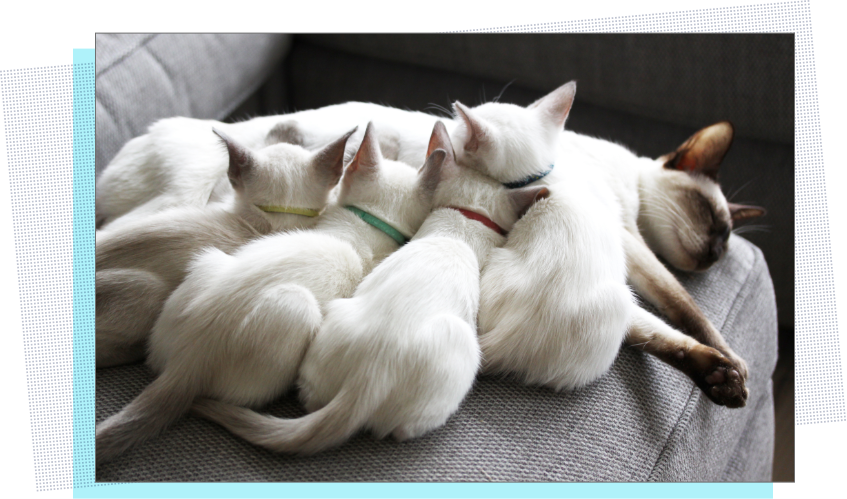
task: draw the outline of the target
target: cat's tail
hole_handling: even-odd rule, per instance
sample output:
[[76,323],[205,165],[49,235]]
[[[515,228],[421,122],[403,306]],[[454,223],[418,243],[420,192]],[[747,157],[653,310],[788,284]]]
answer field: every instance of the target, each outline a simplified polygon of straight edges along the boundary
[[191,376],[167,370],[155,380],[137,397],[121,411],[105,420],[97,426],[95,434],[96,458],[98,464],[113,459],[130,448],[156,436],[187,412],[197,394],[197,384]]
[[362,427],[390,393],[392,385],[386,380],[364,382],[353,378],[347,380],[338,395],[321,409],[298,419],[286,419],[260,414],[248,409],[209,399],[198,400],[192,408],[193,413],[222,425],[233,433],[252,443],[276,452],[311,454],[342,444]]

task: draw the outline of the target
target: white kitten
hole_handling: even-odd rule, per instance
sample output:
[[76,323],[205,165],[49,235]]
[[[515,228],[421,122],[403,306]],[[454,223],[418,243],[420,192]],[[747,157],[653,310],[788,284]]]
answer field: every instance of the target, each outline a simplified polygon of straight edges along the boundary
[[207,250],[193,262],[189,276],[169,298],[152,332],[148,362],[160,376],[123,410],[96,427],[96,455],[98,462],[110,459],[137,443],[158,434],[189,409],[196,396],[214,397],[239,405],[262,405],[289,389],[306,348],[321,323],[323,306],[332,299],[351,295],[362,278],[377,264],[414,234],[431,208],[434,185],[429,179],[440,167],[443,156],[429,157],[419,173],[400,163],[382,160],[370,125],[357,155],[345,170],[337,205],[329,206],[314,230],[269,236],[247,244],[230,256],[216,249]]
[[203,247],[215,247],[229,254],[249,240],[271,232],[312,226],[327,203],[329,194],[341,176],[345,143],[351,131],[314,155],[299,146],[281,143],[253,152],[219,131],[220,139],[229,151],[228,177],[235,195],[224,203],[214,203],[205,208],[183,207],[172,208],[146,217],[125,219],[96,233],[96,366],[105,367],[137,361],[143,358],[147,337],[168,296],[185,278],[190,260]]
[[[319,150],[350,128],[359,127],[347,144],[348,159],[356,151],[364,135],[365,124],[372,121],[379,132],[379,141],[384,157],[418,167],[425,153],[427,141],[437,116],[360,103],[348,103],[315,110],[303,111],[284,116],[262,117],[239,123],[229,123],[180,117],[163,119],[151,125],[147,133],[131,140],[116,155],[98,178],[96,206],[98,224],[104,226],[130,213],[134,216],[143,216],[172,206],[204,206],[209,200],[226,197],[230,189],[223,180],[226,175],[226,157],[220,154],[214,141],[207,136],[211,127],[224,132],[249,148],[259,148],[282,141],[301,145],[309,150]],[[455,125],[448,121],[450,129]]]
[[[632,320],[635,307],[626,286],[627,277],[637,289],[698,340],[713,348],[692,352],[689,344],[667,335],[663,338],[683,360],[695,355],[698,359],[670,363],[686,372],[714,402],[734,408],[746,404],[746,365],[729,347],[678,282],[656,258],[638,233],[639,214],[663,190],[645,189],[646,179],[661,185],[669,175],[677,181],[681,192],[708,191],[701,208],[689,210],[677,223],[704,219],[729,224],[729,209],[715,213],[711,206],[725,202],[716,183],[700,173],[706,169],[716,170],[731,141],[731,128],[706,129],[693,137],[674,155],[693,175],[666,168],[668,161],[639,158],[619,146],[561,131],[573,100],[575,85],[567,84],[525,108],[506,104],[489,103],[470,110],[456,102],[456,111],[462,122],[452,135],[459,162],[479,169],[512,186],[535,183],[554,184],[551,198],[535,206],[517,225],[507,245],[493,254],[482,276],[480,319],[480,341],[488,370],[517,372],[528,382],[546,384],[557,389],[580,387],[594,380],[609,368]],[[644,330],[655,322],[643,319],[633,331],[633,337],[664,335],[669,328]],[[678,196],[665,206],[684,205],[693,194]],[[670,351],[650,351],[667,362]],[[699,229],[712,234],[711,226]]]
[[538,187],[508,191],[494,180],[468,168],[458,167],[453,161],[449,138],[443,124],[435,125],[429,151],[447,155],[435,197],[435,208],[411,242],[380,264],[358,287],[353,298],[336,300],[329,304],[326,319],[306,354],[300,373],[301,396],[310,415],[294,420],[274,418],[212,400],[198,401],[193,411],[219,423],[253,443],[275,451],[313,453],[340,444],[361,428],[368,428],[380,439],[390,434],[399,440],[418,437],[444,424],[455,411],[471,387],[479,365],[480,355],[475,329],[479,294],[479,269],[490,249],[505,242],[504,233],[536,198],[547,196],[546,188]]

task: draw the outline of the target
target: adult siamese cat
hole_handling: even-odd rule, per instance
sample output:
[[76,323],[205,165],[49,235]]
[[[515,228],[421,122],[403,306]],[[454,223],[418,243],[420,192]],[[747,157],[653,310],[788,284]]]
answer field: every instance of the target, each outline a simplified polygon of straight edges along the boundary
[[[733,395],[719,397],[718,403],[740,405],[746,391],[742,384],[747,372],[746,363],[734,353],[680,284],[652,252],[660,254],[667,262],[683,270],[704,270],[724,253],[733,222],[763,214],[760,208],[728,204],[716,184],[718,167],[732,140],[732,126],[723,122],[701,130],[673,152],[655,160],[639,157],[615,144],[561,130],[575,94],[575,84],[569,82],[526,108],[502,103],[489,103],[470,109],[457,102],[454,107],[457,119],[445,121],[459,163],[480,169],[511,188],[533,182],[551,184],[567,180],[570,165],[584,165],[585,170],[596,168],[621,206],[620,238],[628,264],[627,281],[643,296],[694,339],[722,353],[723,359],[710,349],[710,362],[680,363],[675,341],[662,341],[648,333],[631,332],[629,340],[683,370],[711,396],[712,387],[703,384],[702,376],[711,376],[712,367],[730,374]],[[399,160],[423,154],[428,133],[437,117],[364,103],[348,103],[285,116],[298,122],[306,148],[325,143],[336,128],[371,119],[394,130],[399,138]],[[141,163],[114,160],[97,186],[116,193],[114,178],[141,178],[135,171]],[[229,126],[232,134],[241,134],[247,140],[259,140],[281,117],[267,117]],[[151,196],[151,188],[140,182],[136,187]],[[161,129],[180,124],[176,121],[161,121]]]
[[226,253],[231,253],[250,240],[269,233],[313,226],[328,201],[330,192],[341,177],[345,144],[352,130],[314,154],[296,145],[280,143],[255,151],[242,145],[222,132],[216,130],[221,144],[225,145],[228,158],[227,180],[234,193],[228,200],[203,207],[178,206],[144,217],[125,219],[96,232],[96,366],[107,367],[142,360],[150,331],[168,296],[185,278],[190,261],[201,248],[214,247]]
[[151,334],[148,363],[160,376],[126,407],[96,427],[96,461],[108,461],[141,441],[154,437],[187,412],[196,397],[211,397],[237,405],[260,406],[285,392],[293,382],[307,347],[321,324],[327,303],[335,298],[350,297],[363,277],[416,232],[430,210],[436,183],[432,181],[444,158],[443,152],[430,156],[419,170],[382,158],[370,124],[356,156],[345,168],[336,204],[330,205],[311,230],[269,235],[248,243],[229,255],[215,248],[207,249],[192,261],[188,276],[167,300]]
[[444,424],[457,409],[472,385],[480,363],[480,350],[477,342],[476,321],[480,290],[480,267],[484,265],[490,250],[506,241],[505,233],[531,204],[549,194],[545,186],[509,190],[491,178],[454,162],[450,140],[440,121],[435,127],[428,153],[447,155],[440,171],[433,172],[432,182],[438,182],[433,210],[410,243],[383,261],[359,286],[352,297],[330,302],[326,318],[306,354],[300,373],[300,396],[311,415],[291,420],[261,415],[249,410],[209,399],[196,403],[192,411],[219,423],[253,443],[278,452],[314,453],[342,443],[361,428],[369,428],[379,439],[390,435],[400,441],[420,436]]

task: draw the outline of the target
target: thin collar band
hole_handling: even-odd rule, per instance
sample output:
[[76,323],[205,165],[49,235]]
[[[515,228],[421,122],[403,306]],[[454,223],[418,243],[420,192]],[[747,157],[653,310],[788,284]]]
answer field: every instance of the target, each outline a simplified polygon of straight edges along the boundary
[[555,164],[551,164],[548,170],[544,172],[530,175],[520,180],[512,182],[505,183],[501,184],[508,189],[514,189],[524,187],[531,183],[536,181],[545,177],[553,171],[554,165]]
[[493,230],[501,235],[506,235],[506,232],[497,224],[489,218],[485,216],[475,212],[465,209],[452,206],[448,206],[448,208],[458,211],[466,217],[472,220],[478,221],[482,223]]
[[316,217],[320,215],[320,211],[312,209],[270,205],[256,205],[261,211],[272,213],[286,213],[306,216],[309,217]]
[[404,245],[409,240],[403,234],[387,223],[369,213],[351,205],[349,205],[344,207],[357,215],[361,219],[384,233],[390,237],[400,245]]

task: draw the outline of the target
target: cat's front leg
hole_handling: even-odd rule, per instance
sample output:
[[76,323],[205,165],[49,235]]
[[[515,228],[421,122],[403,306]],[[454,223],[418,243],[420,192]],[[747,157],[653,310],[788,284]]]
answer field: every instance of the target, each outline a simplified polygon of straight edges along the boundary
[[640,236],[627,230],[622,230],[629,283],[639,294],[656,307],[676,326],[702,344],[716,349],[729,359],[744,379],[748,378],[748,369],[745,361],[731,349],[721,334],[706,317],[690,295],[671,272],[662,264]]
[[731,408],[745,407],[749,393],[744,379],[731,360],[715,349],[704,345],[675,330],[646,310],[636,307],[626,338],[626,343],[634,347],[651,354],[687,375],[714,403]]

